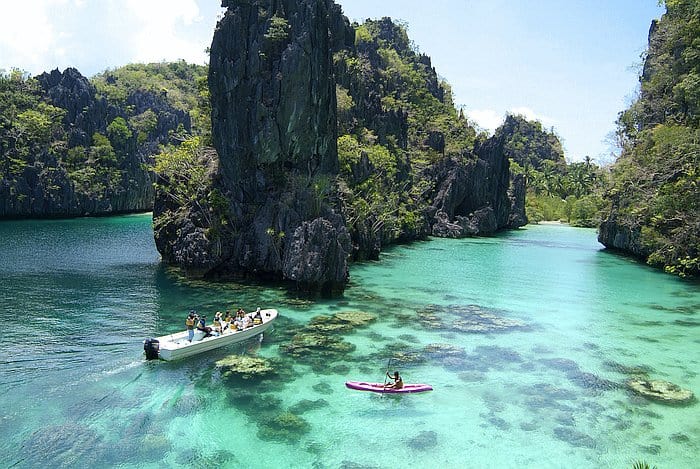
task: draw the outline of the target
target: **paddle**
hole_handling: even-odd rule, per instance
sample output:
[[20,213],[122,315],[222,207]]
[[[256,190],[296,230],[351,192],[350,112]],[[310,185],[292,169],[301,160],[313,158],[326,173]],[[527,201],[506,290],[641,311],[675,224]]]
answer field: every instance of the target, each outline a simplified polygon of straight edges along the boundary
[[390,365],[393,358],[390,358],[387,365],[387,369],[384,376],[384,388],[386,388],[387,384],[387,379],[389,375]]

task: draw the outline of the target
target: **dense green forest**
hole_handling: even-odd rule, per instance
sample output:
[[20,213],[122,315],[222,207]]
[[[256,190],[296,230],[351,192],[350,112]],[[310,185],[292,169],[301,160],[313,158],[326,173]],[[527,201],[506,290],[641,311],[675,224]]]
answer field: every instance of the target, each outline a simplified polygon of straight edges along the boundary
[[508,115],[502,126],[496,130],[496,135],[503,135],[506,142],[504,151],[511,160],[511,171],[525,176],[527,185],[526,210],[528,220],[532,223],[548,220],[567,222],[575,226],[596,227],[600,222],[601,211],[605,205],[603,198],[603,192],[607,182],[607,172],[594,164],[588,156],[581,162],[566,162],[560,140],[552,129],[548,131],[542,128],[541,122],[527,120],[521,116]]
[[[355,25],[355,49],[338,51],[334,57],[338,83],[336,89],[338,108],[338,153],[344,197],[349,210],[349,227],[360,226],[370,215],[375,225],[381,225],[384,241],[390,241],[417,230],[426,203],[421,194],[432,189],[420,173],[424,168],[447,156],[474,157],[464,153],[473,146],[476,135],[475,128],[455,109],[449,85],[438,78],[428,57],[414,51],[404,25],[385,19]],[[357,170],[364,167],[366,175]]]
[[[0,137],[0,148],[4,156],[2,173],[10,195],[22,199],[29,197],[14,187],[21,184],[26,167],[36,167],[41,181],[60,176],[56,183],[45,182],[45,195],[50,198],[52,189],[58,194],[69,184],[77,195],[99,200],[107,199],[124,190],[128,156],[140,148],[143,154],[160,152],[158,145],[166,144],[165,161],[182,140],[196,136],[201,146],[210,144],[211,126],[206,67],[180,62],[171,63],[133,64],[103,72],[90,79],[94,102],[104,102],[109,111],[87,116],[96,119],[91,133],[78,139],[70,135],[80,110],[69,110],[52,102],[48,89],[36,78],[15,70],[0,77],[0,108],[3,120]],[[334,59],[338,77],[337,93],[339,135],[338,146],[344,185],[352,221],[360,221],[372,213],[383,227],[388,238],[397,238],[403,231],[414,229],[421,209],[419,193],[430,189],[415,178],[423,168],[446,156],[460,156],[479,139],[485,139],[454,105],[449,85],[437,77],[428,57],[414,51],[404,25],[378,20],[353,25],[356,31],[356,50],[338,52]],[[539,123],[527,121],[519,116],[510,116],[498,131],[508,139],[507,150],[515,173],[523,172],[528,182],[528,215],[531,221],[561,219],[591,227],[596,217],[592,212],[600,207],[600,198],[589,196],[602,180],[602,173],[590,163],[566,165],[559,141],[553,132],[544,131]],[[161,101],[188,114],[192,124],[185,129],[181,122],[164,131]],[[372,177],[359,181],[356,168],[363,157],[374,171]],[[411,162],[413,180],[406,182],[407,160]],[[320,181],[318,191],[323,192],[327,183]],[[377,88],[384,92],[375,104]],[[402,129],[402,117],[408,124]]]
[[149,172],[143,165],[149,165],[162,144],[173,142],[191,132],[206,133],[209,120],[206,80],[206,68],[181,62],[130,65],[105,72],[89,80],[74,69],[58,70],[33,77],[17,69],[0,75],[0,153],[2,157],[0,172],[0,216],[70,216],[144,210],[151,209],[153,194]]
[[211,131],[209,96],[207,82],[207,66],[189,64],[183,61],[145,64],[131,64],[102,72],[91,79],[91,83],[96,87],[98,97],[105,97],[109,103],[124,109],[129,115],[128,124],[139,140],[145,140],[156,124],[155,114],[151,108],[139,114],[134,114],[134,108],[129,98],[137,90],[165,97],[174,108],[187,112],[192,120],[192,132],[196,135],[210,135]]
[[649,264],[664,267],[666,271],[682,275],[697,275],[700,271],[700,42],[700,3],[694,0],[666,0],[667,11],[659,21],[653,23],[640,81],[641,85],[638,99],[618,117],[618,135],[622,152],[612,171],[612,182],[606,197],[612,206],[607,219],[617,227],[626,227],[638,236],[639,254],[646,257]]

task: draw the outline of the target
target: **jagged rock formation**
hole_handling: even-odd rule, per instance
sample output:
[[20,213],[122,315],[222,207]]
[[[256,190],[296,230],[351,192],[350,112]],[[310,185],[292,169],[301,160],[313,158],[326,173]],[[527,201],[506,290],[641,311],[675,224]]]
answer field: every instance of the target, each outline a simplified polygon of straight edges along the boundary
[[[289,281],[306,290],[331,292],[342,290],[347,282],[349,258],[376,258],[382,247],[393,242],[424,238],[432,233],[439,236],[487,235],[504,228],[523,225],[524,184],[521,178],[511,187],[508,159],[499,140],[489,140],[471,152],[475,131],[455,110],[449,93],[439,81],[428,57],[412,51],[405,30],[386,18],[368,25],[358,38],[339,7],[330,0],[223,1],[228,10],[218,25],[212,42],[209,76],[214,150],[202,151],[198,158],[208,168],[210,185],[202,190],[203,198],[196,204],[176,204],[165,191],[158,191],[154,213],[156,243],[165,261],[178,265],[191,275],[238,277],[251,276]],[[385,69],[392,62],[411,80],[407,85],[402,77],[388,81]],[[439,114],[450,126],[444,128],[430,122]],[[338,128],[342,133],[343,155],[337,150]]]
[[641,226],[632,224],[627,221],[622,221],[618,220],[614,217],[610,217],[600,223],[598,234],[598,241],[609,248],[619,249],[641,258],[645,258],[649,253],[649,249],[644,247],[641,237]]
[[[373,194],[365,188],[377,174],[392,172],[380,158],[368,158],[378,144],[387,149],[394,159],[395,171],[393,178],[385,175],[383,185],[376,192],[388,192],[399,197],[392,205],[388,197],[384,207],[373,207],[365,214],[348,209],[346,219],[355,220],[351,227],[354,258],[377,258],[382,246],[398,241],[421,239],[429,235],[454,237],[492,234],[499,229],[521,226],[526,223],[524,213],[524,186],[510,193],[521,215],[511,217],[509,195],[509,171],[508,158],[503,143],[494,151],[480,150],[478,156],[473,149],[476,132],[454,107],[448,85],[440,81],[429,57],[413,50],[405,30],[387,17],[355,26],[357,33],[354,47],[347,48],[335,56],[339,101],[339,127],[341,132],[351,135],[361,147],[359,155],[344,162],[349,166],[341,175],[348,183],[349,191],[342,199],[364,198],[371,207]],[[432,189],[418,189],[427,183]],[[410,195],[421,190],[420,196]],[[393,215],[402,212],[408,216]]]
[[[0,217],[64,217],[146,211],[152,208],[154,195],[151,176],[144,166],[158,149],[158,145],[169,140],[169,132],[181,126],[190,130],[189,114],[171,107],[164,98],[137,89],[128,98],[129,112],[143,112],[148,109],[154,112],[157,120],[154,128],[147,137],[138,142],[136,134],[111,143],[107,139],[108,127],[117,118],[128,118],[127,110],[108,103],[104,97],[99,97],[94,86],[73,67],[62,72],[56,70],[36,76],[40,99],[64,112],[62,121],[49,140],[27,144],[26,148],[10,148],[3,152],[3,158],[27,158],[21,171],[6,169],[0,173]],[[98,149],[94,134],[103,135],[104,141]]]
[[508,114],[504,122],[496,131],[496,136],[501,139],[502,151],[507,158],[511,158],[522,167],[529,168],[541,169],[545,161],[550,161],[562,170],[566,163],[561,143],[555,134],[544,130],[538,121],[529,121],[521,115]]
[[464,155],[460,158],[445,159],[427,172],[426,177],[437,182],[437,190],[430,208],[430,214],[432,218],[432,235],[442,237],[454,237],[490,235],[501,229],[508,228],[517,228],[527,224],[524,205],[525,185],[522,175],[511,178],[508,159],[503,148],[506,142],[503,132],[496,135],[477,145],[474,154]]
[[[216,254],[215,258],[185,260],[177,249],[161,249],[164,259],[179,265],[192,275],[204,271],[209,275],[258,276],[288,280],[303,288],[326,291],[342,290],[346,281],[350,239],[342,217],[334,212],[327,200],[332,176],[337,172],[335,83],[332,79],[332,52],[354,36],[339,7],[329,0],[222,2],[229,9],[218,25],[212,41],[209,80],[212,108],[212,135],[220,166],[213,185],[226,197],[227,206],[221,215],[225,221],[214,235],[209,225],[193,223],[193,213],[179,217],[177,227],[155,231],[158,245],[188,245],[188,237],[209,242],[199,249]],[[153,214],[156,219],[162,214],[159,209]],[[208,236],[196,235],[208,230]]]

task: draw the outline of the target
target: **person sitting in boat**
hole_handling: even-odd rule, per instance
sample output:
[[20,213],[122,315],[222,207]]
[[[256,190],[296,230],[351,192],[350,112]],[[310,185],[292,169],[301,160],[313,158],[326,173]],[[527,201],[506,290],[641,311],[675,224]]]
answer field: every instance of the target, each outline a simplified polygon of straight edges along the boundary
[[404,388],[403,387],[403,382],[401,376],[400,376],[398,371],[395,371],[393,376],[391,376],[387,371],[387,377],[395,382],[385,384],[385,388],[400,389]]
[[244,330],[245,329],[249,327],[253,326],[253,320],[249,315],[245,314],[242,320]]
[[188,338],[189,342],[192,342],[194,336],[195,316],[195,311],[190,311],[190,312],[185,322],[186,328],[188,334]]
[[262,317],[260,308],[258,307],[256,311],[253,316],[253,325],[257,325],[262,324]]
[[236,330],[240,330],[239,331],[244,329],[244,324],[243,317],[242,317],[239,315],[237,315],[233,322],[233,326],[231,327],[235,327]]
[[205,333],[205,338],[211,336],[212,328],[208,326],[206,326],[206,316],[201,316],[197,325],[197,329]]
[[224,331],[230,328],[232,325],[233,318],[231,314],[230,310],[226,310],[226,312],[223,321],[224,322],[223,329]]
[[222,316],[222,312],[216,312],[215,316],[213,321],[214,331],[220,334],[221,333],[223,332]]

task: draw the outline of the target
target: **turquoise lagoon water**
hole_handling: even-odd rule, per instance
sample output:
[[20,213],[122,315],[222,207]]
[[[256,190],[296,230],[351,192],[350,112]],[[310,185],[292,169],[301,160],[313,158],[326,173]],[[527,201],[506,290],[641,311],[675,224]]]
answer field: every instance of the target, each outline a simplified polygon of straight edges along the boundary
[[[700,404],[674,408],[633,396],[623,387],[627,378],[641,371],[700,393],[700,288],[602,250],[593,231],[562,226],[535,226],[487,239],[435,240],[391,248],[378,261],[351,266],[351,284],[343,297],[326,301],[296,298],[283,288],[185,281],[161,265],[154,247],[149,215],[111,218],[0,223],[0,318],[3,324],[0,346],[0,467],[269,467],[358,468],[408,464],[423,467],[627,467],[641,458],[661,468],[697,467],[700,454]],[[179,330],[190,307],[203,312],[237,306],[276,306],[283,316],[265,337],[179,362],[146,362],[142,355],[142,339]],[[355,350],[327,355],[315,350],[293,358],[284,349],[316,316],[362,310],[377,316],[369,326],[336,335]],[[345,380],[382,380],[388,366],[400,369],[406,382],[432,383],[434,392],[388,397],[345,389]],[[268,358],[278,370],[272,379],[226,378],[214,362],[233,353]]]

